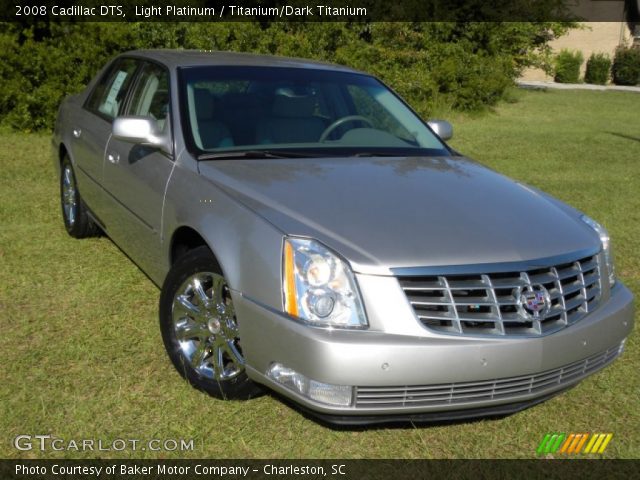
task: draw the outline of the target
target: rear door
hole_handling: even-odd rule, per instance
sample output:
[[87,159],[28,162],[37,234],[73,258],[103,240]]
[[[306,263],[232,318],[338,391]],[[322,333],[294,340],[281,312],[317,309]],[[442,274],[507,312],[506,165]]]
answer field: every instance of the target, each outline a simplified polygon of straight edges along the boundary
[[124,110],[128,90],[131,85],[140,62],[131,58],[120,58],[115,60],[105,72],[87,99],[83,107],[73,119],[73,126],[71,149],[75,163],[75,168],[82,197],[86,200],[93,212],[100,217],[104,209],[107,198],[103,189],[103,167],[106,145],[110,136],[113,119]]
[[[174,165],[172,155],[156,147],[128,143],[111,137],[105,148],[106,158],[104,165],[104,187],[114,198],[109,211],[110,235],[143,269],[149,273],[162,268],[161,247],[161,232],[162,212],[165,189]],[[169,73],[165,67],[151,62],[145,62],[141,67],[135,81],[124,113],[128,115],[143,116],[154,119],[157,123],[159,130],[166,133],[171,132]]]

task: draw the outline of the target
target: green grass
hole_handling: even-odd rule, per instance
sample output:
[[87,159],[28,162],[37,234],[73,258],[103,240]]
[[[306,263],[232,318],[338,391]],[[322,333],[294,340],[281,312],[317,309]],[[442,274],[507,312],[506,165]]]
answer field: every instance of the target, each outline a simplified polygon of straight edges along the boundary
[[[0,457],[163,457],[272,458],[277,457],[402,458],[534,457],[536,447],[546,432],[614,432],[606,457],[640,458],[639,346],[636,332],[631,336],[625,355],[611,367],[581,383],[578,387],[546,403],[507,418],[437,426],[333,430],[309,420],[274,397],[268,395],[246,403],[226,403],[208,397],[185,384],[171,366],[163,350],[157,322],[158,290],[106,237],[75,241],[64,232],[58,205],[58,189],[49,154],[49,136],[0,133],[0,354],[2,358],[0,389]],[[640,95],[622,92],[575,92],[520,92],[518,102],[505,104],[483,117],[453,117],[456,133],[452,145],[475,159],[512,177],[541,188],[591,215],[609,228],[613,237],[619,277],[640,296],[640,263],[638,252],[640,226],[640,134],[638,130]],[[66,439],[195,439],[195,451],[183,453],[123,452],[19,452],[12,447],[12,439],[19,434],[49,434]]]

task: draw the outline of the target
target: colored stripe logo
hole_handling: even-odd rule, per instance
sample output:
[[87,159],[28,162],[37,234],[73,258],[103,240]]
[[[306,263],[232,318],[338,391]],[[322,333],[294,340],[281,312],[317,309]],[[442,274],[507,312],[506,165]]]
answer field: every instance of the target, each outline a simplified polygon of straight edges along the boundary
[[553,454],[558,453],[563,454],[574,455],[583,453],[586,454],[602,454],[605,450],[613,437],[613,433],[572,433],[568,434],[562,433],[548,433],[543,438],[536,451],[537,455],[546,454]]

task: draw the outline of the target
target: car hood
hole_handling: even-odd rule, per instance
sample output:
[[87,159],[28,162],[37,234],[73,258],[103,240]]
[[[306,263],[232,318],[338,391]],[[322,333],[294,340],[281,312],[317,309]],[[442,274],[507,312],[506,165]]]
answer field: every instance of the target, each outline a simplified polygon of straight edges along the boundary
[[349,158],[228,160],[204,161],[199,163],[200,173],[286,234],[313,237],[349,260],[354,270],[362,273],[389,274],[392,269],[529,261],[599,248],[599,240],[596,234],[578,218],[580,213],[542,193],[521,184],[467,159],[459,157],[347,157]]

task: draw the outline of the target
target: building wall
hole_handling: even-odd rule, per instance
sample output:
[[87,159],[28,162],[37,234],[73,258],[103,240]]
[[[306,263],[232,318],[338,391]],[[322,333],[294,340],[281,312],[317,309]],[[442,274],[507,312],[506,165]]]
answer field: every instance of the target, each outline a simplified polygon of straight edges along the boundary
[[[582,75],[586,68],[586,62],[592,53],[608,53],[612,59],[616,49],[620,44],[629,45],[633,44],[633,36],[628,23],[624,20],[624,1],[613,0],[597,1],[582,0],[578,2],[575,11],[578,15],[582,14],[588,18],[620,18],[621,21],[586,22],[580,23],[584,28],[572,30],[566,35],[551,42],[550,45],[554,52],[558,52],[563,49],[576,50],[581,51],[584,57],[584,62],[582,66]],[[552,81],[553,77],[545,74],[542,69],[526,69],[521,76],[522,80]]]

